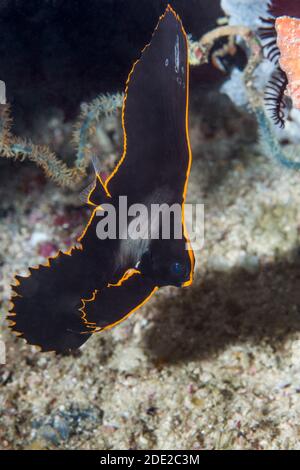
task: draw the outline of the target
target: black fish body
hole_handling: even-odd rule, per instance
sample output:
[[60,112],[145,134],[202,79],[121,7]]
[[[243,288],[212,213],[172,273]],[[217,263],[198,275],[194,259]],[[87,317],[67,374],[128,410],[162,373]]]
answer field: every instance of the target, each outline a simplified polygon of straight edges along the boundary
[[[180,221],[183,236],[178,240],[172,231],[170,239],[157,238],[133,239],[129,238],[99,239],[97,235],[97,226],[102,217],[97,214],[107,203],[115,207],[118,222],[120,197],[126,196],[128,207],[139,203],[150,209],[152,204],[184,205],[191,159],[188,135],[188,55],[186,35],[179,19],[170,6],[161,18],[150,43],[143,51],[140,60],[135,63],[128,78],[123,108],[124,150],[122,158],[105,183],[97,176],[95,185],[89,196],[89,202],[96,206],[85,230],[79,240],[82,248],[75,248],[68,254],[61,254],[48,262],[50,266],[32,270],[29,277],[17,278],[17,284],[14,288],[14,307],[10,317],[12,330],[19,333],[31,344],[39,345],[44,351],[54,350],[60,352],[80,347],[92,333],[113,326],[121,321],[147,301],[156,290],[164,285],[185,286],[192,282],[194,259],[187,237],[183,217]],[[147,219],[141,223],[150,228],[154,221]],[[128,231],[135,217],[129,217]],[[117,232],[122,228],[117,221]]]

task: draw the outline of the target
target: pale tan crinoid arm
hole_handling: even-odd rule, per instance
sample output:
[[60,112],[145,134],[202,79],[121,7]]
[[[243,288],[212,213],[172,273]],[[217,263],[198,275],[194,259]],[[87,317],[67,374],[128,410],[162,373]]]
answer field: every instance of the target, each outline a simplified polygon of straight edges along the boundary
[[91,158],[91,152],[90,139],[102,118],[115,112],[122,107],[123,99],[123,94],[107,95],[101,95],[94,100],[83,109],[75,127],[73,142],[76,149],[76,156],[74,164],[71,168],[52,151],[47,146],[41,145],[37,145],[30,141],[19,138],[13,135],[11,131],[12,121],[9,104],[6,104],[5,93],[5,86],[4,82],[0,82],[0,156],[7,158],[13,158],[21,160],[27,159],[33,162],[42,169],[47,176],[62,187],[75,188],[86,174],[86,170]]

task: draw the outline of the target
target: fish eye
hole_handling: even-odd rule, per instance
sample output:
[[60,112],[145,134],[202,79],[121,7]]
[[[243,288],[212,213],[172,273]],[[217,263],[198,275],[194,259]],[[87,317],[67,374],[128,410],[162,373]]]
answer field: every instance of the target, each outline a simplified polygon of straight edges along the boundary
[[179,262],[175,262],[171,264],[170,269],[171,273],[177,277],[181,277],[185,275],[186,274],[186,270],[184,265]]

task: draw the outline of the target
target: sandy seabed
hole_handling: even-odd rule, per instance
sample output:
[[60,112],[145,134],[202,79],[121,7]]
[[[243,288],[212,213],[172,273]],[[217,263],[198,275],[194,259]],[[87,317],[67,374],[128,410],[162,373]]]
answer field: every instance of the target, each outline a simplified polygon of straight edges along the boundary
[[229,106],[225,98],[216,104],[212,93],[212,104],[219,113],[213,120],[205,116],[196,98],[192,108],[190,129],[194,158],[189,187],[188,201],[205,203],[205,245],[196,255],[196,274],[193,286],[185,289],[163,288],[147,304],[120,326],[92,337],[80,352],[58,357],[53,353],[41,354],[10,333],[4,320],[9,305],[10,284],[15,273],[25,273],[28,266],[43,262],[48,251],[70,247],[88,219],[89,211],[81,206],[76,195],[65,192],[50,183],[45,183],[35,167],[5,162],[1,165],[0,212],[0,295],[2,318],[2,338],[6,343],[7,363],[0,368],[0,448],[5,449],[250,449],[300,449],[300,254],[298,249],[300,233],[300,174],[284,168],[262,154],[256,142],[255,126],[251,118]]

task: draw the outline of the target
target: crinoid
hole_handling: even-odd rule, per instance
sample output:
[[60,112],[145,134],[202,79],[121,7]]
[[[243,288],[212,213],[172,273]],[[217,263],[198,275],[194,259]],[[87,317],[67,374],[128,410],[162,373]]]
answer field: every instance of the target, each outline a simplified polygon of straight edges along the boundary
[[274,122],[281,127],[284,127],[284,123],[285,119],[287,104],[286,99],[285,92],[287,85],[287,78],[284,72],[280,69],[279,67],[273,75],[266,88],[265,95],[265,100],[266,106]]
[[95,131],[102,118],[116,112],[116,110],[121,109],[123,101],[123,94],[119,93],[113,95],[101,95],[85,106],[82,111],[75,126],[73,137],[73,142],[76,154],[74,165],[70,167],[60,158],[46,145],[37,145],[30,141],[14,136],[11,131],[12,121],[10,105],[5,103],[5,97],[1,98],[0,111],[0,156],[7,158],[12,158],[22,160],[27,159],[33,162],[41,168],[45,172],[46,176],[53,180],[62,187],[76,188],[86,174],[86,170],[92,158],[90,140],[92,135]]
[[284,125],[285,117],[284,109],[285,105],[284,95],[286,94],[290,97],[295,108],[300,109],[300,46],[299,42],[300,38],[300,0],[272,0],[268,6],[269,18],[261,18],[265,25],[260,29],[259,34],[262,40],[262,45],[266,53],[267,58],[277,64],[278,70],[272,78],[267,87],[266,98],[274,122],[282,127]]

